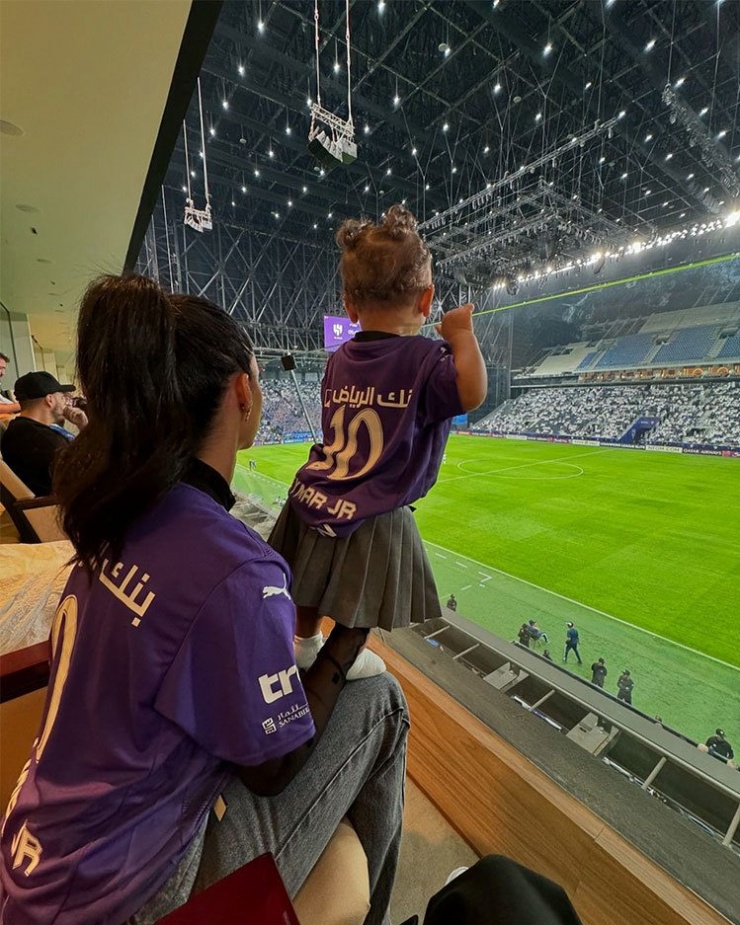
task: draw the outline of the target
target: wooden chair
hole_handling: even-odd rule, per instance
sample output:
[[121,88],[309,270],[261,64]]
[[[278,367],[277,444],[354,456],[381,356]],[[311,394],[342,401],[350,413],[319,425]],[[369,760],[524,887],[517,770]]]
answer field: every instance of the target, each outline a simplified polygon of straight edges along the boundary
[[41,543],[67,539],[57,520],[58,506],[52,496],[37,497],[11,469],[4,461],[0,459],[0,502],[5,508],[19,534],[22,543]]

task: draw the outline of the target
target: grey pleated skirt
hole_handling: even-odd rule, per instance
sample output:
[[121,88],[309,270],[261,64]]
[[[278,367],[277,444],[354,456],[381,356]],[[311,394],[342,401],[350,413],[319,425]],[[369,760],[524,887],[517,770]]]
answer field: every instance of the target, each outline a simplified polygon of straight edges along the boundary
[[268,540],[269,544],[286,559],[293,572],[292,597],[296,605],[316,609],[320,617],[326,616],[347,627],[379,627],[387,630],[440,617],[441,609],[434,577],[411,508],[404,507],[365,521],[347,538],[329,538],[308,527],[286,502]]

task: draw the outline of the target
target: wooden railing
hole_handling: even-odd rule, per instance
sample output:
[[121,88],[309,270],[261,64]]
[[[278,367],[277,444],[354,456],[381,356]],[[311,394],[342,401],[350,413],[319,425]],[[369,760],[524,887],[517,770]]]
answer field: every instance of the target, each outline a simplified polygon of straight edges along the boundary
[[563,885],[585,925],[718,925],[729,921],[629,843],[585,805],[556,784],[537,767],[391,648],[374,639],[370,646],[383,657],[390,671],[399,679],[408,701],[412,719],[407,773],[478,855],[504,854]]

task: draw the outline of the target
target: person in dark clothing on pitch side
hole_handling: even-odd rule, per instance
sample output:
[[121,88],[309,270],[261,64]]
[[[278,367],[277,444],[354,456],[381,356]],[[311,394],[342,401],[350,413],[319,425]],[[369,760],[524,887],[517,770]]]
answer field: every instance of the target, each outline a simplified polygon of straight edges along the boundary
[[726,762],[734,758],[734,752],[729,742],[726,740],[724,731],[721,729],[717,729],[714,735],[709,738],[705,743],[709,751],[710,755]]
[[592,673],[591,683],[601,688],[604,688],[604,684],[605,678],[608,672],[603,658],[599,658],[591,667]]
[[447,608],[453,611],[457,611],[457,601],[454,595],[455,594],[451,594],[446,604]]
[[617,699],[621,700],[630,705],[632,704],[632,693],[634,686],[634,682],[630,674],[629,670],[624,670],[618,679],[617,683],[618,687]]
[[518,642],[523,646],[529,648],[530,644],[531,636],[529,630],[529,626],[527,623],[523,623],[520,628],[518,632]]
[[568,659],[568,655],[570,651],[574,652],[580,666],[582,662],[578,649],[579,641],[579,633],[572,622],[567,622],[567,628],[565,650],[563,662],[567,663]]

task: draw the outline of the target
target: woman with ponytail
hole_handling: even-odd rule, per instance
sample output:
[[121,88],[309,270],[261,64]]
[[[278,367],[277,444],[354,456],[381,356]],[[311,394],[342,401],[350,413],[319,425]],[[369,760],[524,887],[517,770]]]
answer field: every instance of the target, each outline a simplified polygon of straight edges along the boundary
[[89,425],[57,462],[54,489],[77,562],[62,596],[52,628],[52,669],[42,725],[8,807],[1,836],[0,915],[1,925],[142,925],[155,921],[204,888],[265,851],[273,852],[291,896],[299,889],[345,814],[353,821],[368,858],[372,899],[367,925],[386,923],[400,839],[407,712],[399,686],[388,675],[346,685],[346,676],[366,640],[367,630],[336,627],[311,669],[299,676],[293,652],[295,621],[288,566],[255,533],[228,514],[236,452],[251,445],[259,425],[261,401],[256,362],[246,334],[226,312],[199,297],[166,294],[148,278],[104,277],[91,285],[80,307],[77,347],[78,378],[88,400]]

